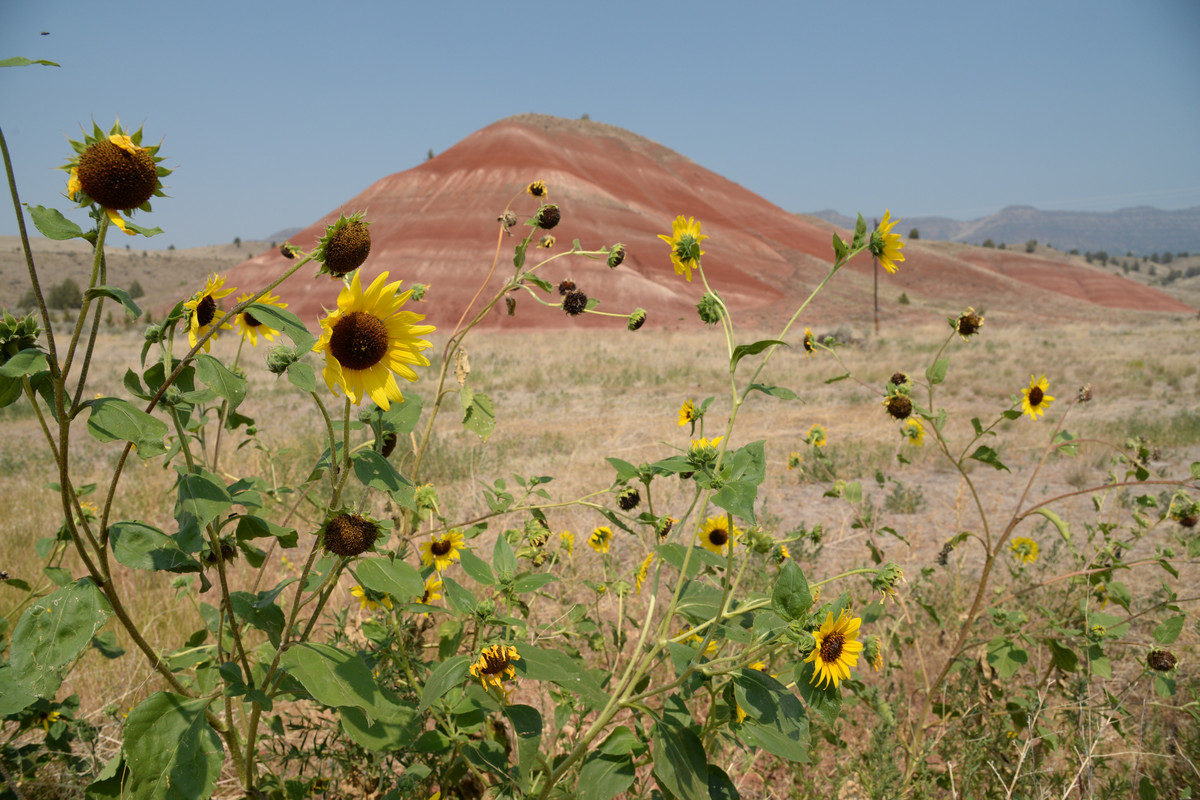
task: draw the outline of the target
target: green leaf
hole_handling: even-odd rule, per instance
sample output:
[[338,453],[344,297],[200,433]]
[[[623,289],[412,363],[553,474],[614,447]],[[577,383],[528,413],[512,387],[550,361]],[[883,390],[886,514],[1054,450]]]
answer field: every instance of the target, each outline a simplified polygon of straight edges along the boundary
[[628,726],[620,725],[611,732],[599,746],[598,752],[608,755],[615,755],[640,754],[646,750],[647,746]]
[[581,769],[577,786],[577,797],[581,800],[610,800],[628,789],[635,779],[635,771],[632,757],[628,755],[607,755],[592,751],[587,757]]
[[488,587],[495,585],[496,579],[491,566],[472,551],[464,549],[460,551],[460,562],[465,572],[483,586]]
[[788,346],[786,342],[781,340],[761,340],[748,345],[740,345],[734,348],[731,359],[730,367],[731,371],[736,369],[738,363],[743,357],[759,353],[771,346],[776,345]]
[[130,320],[136,320],[143,312],[126,290],[113,286],[98,286],[92,289],[88,289],[85,293],[85,298],[106,297],[115,300],[124,306]]
[[537,590],[548,584],[560,580],[555,576],[548,573],[533,573],[519,578],[514,581],[511,586],[512,591],[517,594],[526,594]]
[[466,428],[474,432],[484,441],[488,439],[494,430],[496,422],[494,408],[491,398],[486,394],[473,391],[467,387],[460,387],[459,392],[460,403],[463,411],[462,425]]
[[835,254],[835,261],[842,261],[849,252],[849,247],[835,231],[832,236],[832,244]]
[[371,590],[388,594],[398,601],[404,602],[413,597],[419,598],[424,594],[425,583],[420,574],[415,568],[404,561],[383,556],[363,558],[358,561],[354,570],[361,584]]
[[310,333],[298,316],[288,310],[272,305],[255,302],[248,306],[245,310],[261,323],[269,327],[280,331],[290,339],[299,352],[303,352],[311,349],[317,338]]
[[843,374],[827,379],[823,382],[826,384],[830,384],[842,381],[848,379],[852,377],[852,373],[847,372]]
[[756,383],[750,385],[747,390],[747,393],[751,391],[759,391],[770,396],[786,400],[793,400],[798,399],[798,395],[793,391],[785,387],[777,386],[770,386]]
[[22,57],[11,57],[6,59],[0,60],[0,67],[11,67],[35,65],[42,65],[58,67],[61,65],[58,63],[46,60],[33,60]]
[[106,658],[111,659],[119,658],[124,655],[126,651],[117,642],[114,631],[109,630],[101,633],[93,637],[90,644]]
[[926,369],[926,376],[931,385],[939,384],[943,382],[946,376],[948,370],[949,360],[949,356],[942,356]]
[[518,773],[520,786],[523,792],[529,792],[532,771],[538,760],[543,726],[541,716],[537,709],[527,705],[515,704],[505,706],[503,710],[511,722],[517,738],[518,764]]
[[1034,513],[1041,515],[1055,526],[1064,541],[1069,542],[1071,538],[1071,533],[1068,523],[1053,511],[1048,508],[1039,508]]
[[293,645],[284,651],[280,659],[281,666],[301,684],[318,702],[331,707],[353,706],[372,714],[377,708],[389,705],[382,697],[369,668],[358,654],[349,653],[329,645],[308,642]]
[[632,464],[621,459],[612,457],[608,457],[606,460],[617,472],[619,479],[626,481],[637,480],[640,474],[637,468]]
[[1014,420],[1018,419],[1022,416],[1022,412],[1020,410],[1012,409],[1008,409],[1000,413],[1002,417],[1008,420]]
[[275,538],[284,549],[295,548],[298,543],[298,534],[295,529],[283,527],[263,518],[248,514],[239,518],[236,530],[236,536],[239,541],[246,541],[258,538]]
[[416,707],[410,703],[398,702],[392,712],[384,718],[373,719],[366,713],[357,707],[347,706],[340,708],[340,718],[343,729],[350,738],[361,746],[373,752],[382,752],[406,750],[421,732],[423,721],[416,711]]
[[66,218],[56,209],[25,204],[34,223],[39,232],[48,239],[57,240],[68,240],[74,238],[83,238],[86,234],[77,224]]
[[290,364],[287,368],[288,381],[302,391],[307,393],[311,393],[315,391],[317,386],[315,372],[312,366],[302,361],[297,361]]
[[1181,633],[1186,618],[1182,615],[1167,619],[1155,628],[1153,632],[1153,637],[1156,643],[1163,645],[1167,645],[1173,643]]
[[772,610],[781,617],[790,621],[804,618],[813,603],[812,596],[802,569],[789,559],[780,571],[772,591]]
[[522,277],[537,286],[547,293],[551,293],[554,287],[550,282],[541,277],[531,273],[527,273]]
[[202,565],[182,550],[174,539],[147,523],[136,521],[123,521],[112,524],[109,528],[110,542],[116,560],[127,567],[144,570],[161,570],[176,573],[201,572]]
[[203,528],[226,512],[234,503],[224,483],[212,473],[202,470],[196,473],[180,474],[177,483],[177,500],[175,510],[175,517],[181,528],[175,540],[185,552],[195,552],[199,550],[204,538]]
[[199,353],[196,358],[195,364],[197,378],[221,397],[228,401],[230,411],[237,408],[245,397],[247,392],[247,380],[236,375],[227,368],[217,359],[205,353]]
[[1015,642],[1005,637],[996,637],[988,644],[987,661],[995,667],[1000,678],[1007,679],[1017,672],[1021,666],[1028,662],[1028,653],[1017,646]]
[[91,411],[87,424],[88,432],[100,442],[125,441],[133,443],[139,456],[144,459],[165,453],[167,448],[162,441],[168,431],[168,425],[124,400],[111,397],[102,397],[89,402]]
[[1075,652],[1052,639],[1047,639],[1046,643],[1051,652],[1053,663],[1057,667],[1065,672],[1075,672],[1078,668],[1078,657]]
[[710,763],[708,767],[708,800],[740,800],[740,795],[726,772],[718,766]]
[[995,469],[1009,471],[1009,468],[1001,462],[996,451],[987,446],[980,446],[968,458],[992,465]]
[[708,800],[708,765],[702,742],[692,730],[663,721],[654,723],[652,731],[653,753],[653,774],[678,800]]
[[1200,461],[1196,462],[1192,462],[1190,465],[1190,472],[1192,477],[1196,479],[1200,479]]
[[857,217],[851,248],[857,249],[863,246],[866,242],[866,232],[867,230],[866,223],[860,212]]
[[122,789],[128,781],[128,773],[123,752],[118,751],[117,755],[112,758],[89,785],[84,790],[84,800],[122,800]]
[[517,649],[521,659],[515,664],[522,677],[534,680],[549,681],[573,692],[593,707],[598,708],[604,706],[610,697],[601,688],[593,672],[586,671],[580,662],[562,651],[551,649],[540,649],[522,645]]
[[285,623],[283,610],[273,602],[274,592],[265,592],[255,594],[243,591],[230,592],[230,606],[236,616],[255,628],[267,634],[269,640],[274,647],[279,647]]
[[515,575],[518,566],[514,551],[506,539],[502,536],[498,536],[494,545],[492,565],[496,574],[502,582],[511,580]]
[[743,739],[781,758],[800,763],[808,763],[809,728],[808,719],[799,700],[778,681],[763,671],[744,669],[733,676],[735,701],[748,716],[739,732]]
[[445,660],[435,668],[423,687],[420,702],[418,706],[418,712],[423,714],[432,704],[438,700],[454,687],[459,686],[467,675],[472,659],[469,655],[457,655]]
[[720,490],[712,496],[711,502],[715,505],[738,517],[755,522],[754,504],[757,498],[758,485],[743,481],[733,481],[722,486]]
[[422,396],[413,392],[406,392],[404,396],[404,400],[400,402],[392,402],[387,411],[383,411],[381,415],[382,420],[389,424],[396,433],[408,433],[414,430],[420,418],[423,405]]
[[842,706],[842,699],[840,691],[831,681],[823,681],[819,688],[814,682],[816,671],[814,663],[805,661],[795,665],[794,676],[796,686],[810,713],[820,717],[827,725],[832,726],[840,714]]
[[395,468],[382,454],[373,450],[365,449],[354,452],[351,458],[355,475],[362,485],[387,493],[395,499],[397,495],[413,486],[412,482],[399,473]]
[[473,614],[477,606],[477,601],[474,595],[460,584],[449,577],[443,577],[443,582],[446,599],[455,610],[461,614]]
[[205,713],[210,700],[206,698],[189,699],[162,691],[152,695],[131,711],[125,725],[124,751],[129,776],[122,795],[133,800],[193,800],[210,797],[220,775],[224,754],[219,736],[208,724]]
[[[0,367],[0,376],[11,378],[17,378],[28,375],[33,375],[44,370],[48,369],[48,363],[44,354],[35,348],[27,348],[14,355]],[[18,380],[17,385],[19,392],[21,384]]]

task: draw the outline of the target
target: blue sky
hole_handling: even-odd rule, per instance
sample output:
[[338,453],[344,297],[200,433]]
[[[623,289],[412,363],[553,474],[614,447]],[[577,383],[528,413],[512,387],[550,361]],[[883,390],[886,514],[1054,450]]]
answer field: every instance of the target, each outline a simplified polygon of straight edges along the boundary
[[[0,57],[48,58],[63,65],[0,70],[0,116],[24,202],[67,208],[61,165],[81,124],[140,123],[174,170],[152,216],[138,221],[166,229],[145,247],[192,246],[254,238],[314,221],[386,174],[407,169],[498,119],[524,111],[592,118],[646,135],[791,211],[834,209],[850,214],[976,218],[1016,203],[1051,209],[1107,211],[1141,204],[1173,209],[1200,205],[1200,3],[1190,0],[1127,2],[772,2],[750,4],[637,2],[546,3],[420,2],[238,2],[106,4],[44,0],[0,0]],[[7,199],[0,214],[0,236],[17,233]]]

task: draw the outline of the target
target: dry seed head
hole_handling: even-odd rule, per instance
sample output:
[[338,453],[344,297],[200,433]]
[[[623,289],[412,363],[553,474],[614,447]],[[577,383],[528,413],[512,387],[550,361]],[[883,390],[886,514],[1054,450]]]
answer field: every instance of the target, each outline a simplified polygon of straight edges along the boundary
[[360,219],[352,218],[328,235],[323,248],[325,268],[336,277],[340,277],[360,267],[365,261],[370,253],[371,239],[367,223]]
[[1152,669],[1161,672],[1168,672],[1175,668],[1177,660],[1174,654],[1169,651],[1157,649],[1149,652],[1147,656],[1147,664]]
[[159,187],[157,168],[151,150],[130,143],[122,145],[113,142],[111,138],[119,138],[128,142],[128,137],[109,137],[93,143],[80,155],[78,165],[78,178],[81,190],[90,198],[103,207],[125,211],[136,209],[148,201]]
[[561,220],[561,213],[558,206],[554,204],[549,204],[541,207],[537,213],[536,220],[538,227],[544,230],[549,230],[557,226]]
[[560,296],[564,296],[568,293],[576,289],[576,285],[574,281],[569,279],[565,279],[560,282],[557,288]]
[[907,418],[911,415],[913,408],[911,400],[908,396],[901,394],[896,394],[884,399],[883,403],[889,415],[898,420],[903,420]]
[[586,310],[588,302],[588,298],[586,294],[581,291],[575,290],[571,290],[566,293],[562,305],[565,312],[569,315],[576,316],[582,313]]
[[360,555],[368,551],[374,545],[379,533],[378,524],[367,518],[356,514],[342,513],[329,520],[326,524],[324,533],[326,550],[340,556],[349,557]]

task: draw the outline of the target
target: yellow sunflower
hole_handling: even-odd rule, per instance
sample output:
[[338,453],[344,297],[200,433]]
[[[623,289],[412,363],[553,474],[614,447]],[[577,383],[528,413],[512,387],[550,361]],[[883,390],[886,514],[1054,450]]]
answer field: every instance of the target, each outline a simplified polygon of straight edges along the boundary
[[360,610],[375,611],[382,607],[392,611],[393,605],[391,598],[385,593],[372,592],[365,589],[361,585],[357,585],[351,588],[350,593],[359,600]]
[[900,429],[901,434],[907,441],[910,444],[918,447],[923,446],[925,431],[924,427],[920,420],[914,417],[906,419]]
[[673,222],[671,236],[661,235],[657,236],[671,247],[671,258],[676,274],[685,275],[687,282],[691,281],[693,267],[697,266],[700,258],[705,252],[700,249],[700,242],[709,237],[700,233],[701,225],[692,218],[685,219],[681,214]]
[[[236,317],[236,323],[242,332],[242,337],[248,340],[254,348],[258,346],[258,338],[260,334],[267,343],[273,341],[279,332],[256,319],[249,311],[244,311]],[[282,303],[279,297],[268,293],[255,302],[280,308],[287,308],[287,303]],[[236,302],[241,303],[254,295],[245,292]]]
[[891,229],[899,220],[890,221],[890,211],[886,211],[878,228],[872,232],[868,248],[872,254],[889,273],[895,273],[897,268],[896,263],[905,261],[904,255],[900,252],[905,244],[899,234],[890,233]]
[[693,422],[696,418],[696,409],[692,400],[687,398],[683,403],[679,409],[678,414],[678,425],[681,427]]
[[651,552],[643,561],[637,569],[635,576],[636,593],[640,594],[644,583],[648,575],[648,571],[652,563],[654,556]]
[[813,424],[809,430],[806,438],[809,444],[818,448],[826,446],[827,442],[827,433],[825,427],[820,424]]
[[608,553],[613,536],[612,530],[606,526],[596,527],[587,542],[597,553],[604,554]]
[[1031,375],[1030,386],[1023,389],[1022,411],[1036,421],[1040,414],[1044,414],[1045,410],[1055,398],[1046,394],[1049,386],[1044,374],[1039,378]]
[[454,562],[460,560],[460,552],[463,548],[464,538],[461,532],[456,529],[452,529],[443,536],[433,536],[430,541],[420,546],[422,563],[426,566],[434,566],[438,573],[442,572]]
[[849,679],[851,667],[855,666],[864,645],[857,638],[862,618],[851,618],[843,608],[835,622],[831,612],[827,615],[827,619],[814,634],[815,647],[805,661],[814,663],[814,674],[811,682],[821,688],[822,682],[827,686],[830,681],[837,687],[841,679]]
[[575,536],[571,531],[567,530],[560,532],[559,537],[562,547],[566,550],[568,557],[573,557],[573,550],[575,542]]
[[158,146],[142,147],[142,129],[128,134],[118,120],[107,135],[93,122],[93,133],[84,132],[83,142],[69,142],[77,154],[61,167],[69,173],[66,192],[67,197],[80,205],[94,204],[102,208],[112,223],[128,235],[135,235],[139,230],[132,230],[121,212],[130,213],[136,209],[150,211],[150,198],[164,196],[160,179],[172,171],[160,165],[162,159],[157,156]]
[[548,196],[548,189],[545,183],[540,180],[536,180],[527,185],[526,192],[532,196],[538,198],[544,198]]
[[326,365],[322,375],[329,389],[336,394],[339,386],[353,403],[358,404],[367,396],[386,411],[392,402],[403,402],[403,396],[396,381],[396,375],[415,382],[419,377],[411,365],[429,366],[429,360],[419,352],[430,347],[430,342],[420,337],[433,332],[434,326],[416,324],[425,316],[402,310],[413,290],[397,293],[400,282],[387,283],[389,273],[385,271],[379,275],[364,292],[357,271],[350,285],[340,292],[337,309],[321,319],[322,335],[312,349],[325,353]]
[[537,246],[546,249],[552,249],[557,241],[553,235],[546,234],[541,237]]
[[[188,320],[188,335],[190,346],[195,347],[197,343],[211,328],[214,322],[221,316],[222,310],[218,301],[233,293],[235,288],[224,288],[225,278],[214,274],[208,278],[205,289],[192,296],[192,298],[184,303]],[[208,352],[211,344],[218,336],[220,330],[232,330],[232,325],[226,321],[204,344],[203,349]]]
[[1027,537],[1015,537],[1010,543],[1009,548],[1013,558],[1026,564],[1034,563],[1038,558],[1039,548],[1037,542]]
[[810,328],[806,327],[804,333],[803,346],[807,357],[814,355],[816,351],[815,342],[815,337]]
[[479,678],[484,688],[488,688],[489,683],[501,689],[503,680],[515,678],[515,669],[512,665],[514,661],[521,660],[515,646],[498,644],[483,649],[477,661],[472,664],[469,671],[472,676]]
[[428,604],[441,598],[444,587],[443,581],[435,574],[428,577],[425,582],[424,592],[419,602],[424,604]]
[[704,548],[718,554],[724,554],[735,546],[738,538],[742,535],[742,531],[733,524],[729,516],[710,517],[698,532],[697,537]]

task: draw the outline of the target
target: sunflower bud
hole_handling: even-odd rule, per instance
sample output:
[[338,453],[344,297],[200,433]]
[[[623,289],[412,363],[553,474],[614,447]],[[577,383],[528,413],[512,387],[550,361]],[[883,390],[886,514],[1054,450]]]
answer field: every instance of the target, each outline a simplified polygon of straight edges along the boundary
[[697,309],[701,321],[709,325],[713,325],[720,322],[721,316],[720,304],[716,296],[710,293],[705,293],[698,304]]
[[644,309],[638,308],[628,316],[627,328],[631,331],[636,331],[642,327],[646,320],[646,313]]
[[275,375],[281,375],[285,373],[290,365],[299,360],[302,354],[297,353],[294,347],[281,344],[275,346],[267,353],[266,362],[268,370]]
[[0,364],[3,364],[22,350],[35,348],[40,331],[35,317],[33,313],[21,318],[17,318],[5,311],[0,318]]
[[414,301],[421,301],[424,299],[430,288],[428,284],[418,283],[414,283],[410,288],[410,299]]
[[615,269],[624,261],[626,254],[626,249],[625,245],[621,243],[617,243],[611,248],[606,262],[609,268]]
[[628,486],[619,491],[617,495],[617,502],[619,507],[625,511],[629,511],[637,507],[640,502],[640,494],[636,487]]

